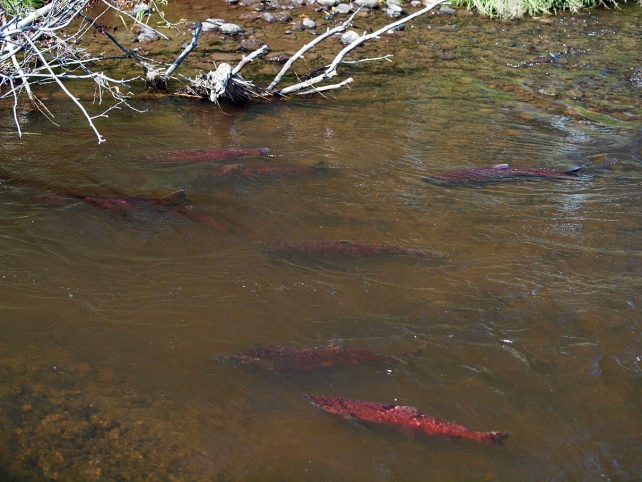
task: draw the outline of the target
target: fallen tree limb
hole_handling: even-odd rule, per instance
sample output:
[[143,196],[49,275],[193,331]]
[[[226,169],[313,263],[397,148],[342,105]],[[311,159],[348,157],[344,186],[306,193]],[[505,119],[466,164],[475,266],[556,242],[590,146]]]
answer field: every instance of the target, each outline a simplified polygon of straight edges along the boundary
[[289,59],[275,78],[265,90],[268,92],[272,91],[281,81],[284,76],[298,59],[303,57],[304,54],[326,39],[338,33],[344,32],[348,27],[360,9],[357,9],[344,23],[332,29],[327,30],[326,32],[304,46]]
[[429,4],[424,8],[402,19],[387,25],[380,29],[370,34],[364,34],[360,37],[349,44],[339,52],[332,62],[322,74],[308,80],[274,92],[274,95],[282,96],[290,94],[311,86],[337,75],[336,69],[346,56],[349,53],[364,43],[369,40],[378,38],[381,34],[394,29],[415,18],[428,12],[437,6],[445,2],[447,0],[436,0]]
[[[319,84],[336,76],[339,65],[343,63],[355,63],[372,59],[367,59],[352,61],[345,61],[345,57],[351,52],[369,40],[376,39],[385,32],[392,30],[418,17],[427,13],[448,0],[434,0],[423,8],[414,13],[387,25],[369,34],[365,33],[344,47],[326,67],[312,71],[321,73],[303,81],[277,90],[277,87],[296,62],[316,46],[325,40],[339,33],[345,32],[352,22],[359,10],[353,13],[345,22],[327,31],[302,47],[290,58],[269,85],[264,89],[257,89],[252,82],[237,75],[251,59],[255,58],[263,52],[263,47],[244,59],[233,69],[227,64],[218,65],[217,71],[201,75],[192,81],[192,85],[179,93],[186,95],[195,95],[206,98],[216,103],[225,98],[233,102],[245,101],[251,98],[260,98],[283,97],[292,94],[313,94],[340,88],[352,82],[353,78],[337,83],[323,86]],[[379,60],[389,60],[389,55],[376,59]],[[238,95],[241,90],[243,95]]]

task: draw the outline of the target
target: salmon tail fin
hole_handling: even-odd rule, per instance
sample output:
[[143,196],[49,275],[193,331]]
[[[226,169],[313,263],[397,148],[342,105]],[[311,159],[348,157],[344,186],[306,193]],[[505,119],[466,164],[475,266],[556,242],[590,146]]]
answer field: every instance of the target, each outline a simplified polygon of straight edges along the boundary
[[571,175],[575,175],[584,167],[582,166],[576,166],[572,168],[564,173],[565,174]]
[[314,406],[320,409],[323,409],[323,407],[315,402],[311,396],[307,394],[306,393],[303,397],[304,400]]
[[178,205],[187,203],[187,198],[186,193],[184,189],[180,189],[162,198],[163,201],[173,204]]
[[503,445],[503,441],[508,438],[510,434],[507,432],[490,432],[490,438],[492,442],[498,445]]

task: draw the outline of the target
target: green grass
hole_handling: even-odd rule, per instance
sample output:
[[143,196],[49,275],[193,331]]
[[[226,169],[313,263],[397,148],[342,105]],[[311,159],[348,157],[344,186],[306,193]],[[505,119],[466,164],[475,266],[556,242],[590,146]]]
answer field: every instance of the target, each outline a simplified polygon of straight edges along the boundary
[[31,11],[39,8],[43,6],[46,0],[2,0],[2,6],[7,13],[12,16],[18,14],[22,17],[27,15]]
[[618,2],[614,0],[452,0],[452,4],[457,7],[463,7],[472,10],[476,10],[479,14],[492,17],[509,18],[518,18],[524,16],[534,16],[544,14],[551,14],[562,10],[577,11],[583,8],[587,8],[600,5],[609,8],[617,7]]

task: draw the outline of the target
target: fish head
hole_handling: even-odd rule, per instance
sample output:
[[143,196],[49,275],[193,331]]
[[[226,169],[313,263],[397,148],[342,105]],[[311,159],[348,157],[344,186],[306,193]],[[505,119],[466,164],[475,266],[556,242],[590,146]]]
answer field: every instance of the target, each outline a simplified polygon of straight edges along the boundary
[[160,201],[166,204],[171,205],[179,205],[187,203],[187,198],[185,189],[179,189],[161,198]]

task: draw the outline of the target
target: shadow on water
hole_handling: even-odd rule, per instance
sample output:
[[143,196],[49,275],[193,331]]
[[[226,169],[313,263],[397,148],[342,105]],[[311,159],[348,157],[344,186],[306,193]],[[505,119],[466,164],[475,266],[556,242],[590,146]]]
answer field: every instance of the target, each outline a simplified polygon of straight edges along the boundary
[[[435,480],[498,480],[635,479],[642,471],[640,385],[642,370],[642,210],[640,152],[642,113],[639,87],[630,79],[639,62],[640,9],[629,4],[621,10],[498,23],[471,16],[433,16],[381,41],[376,49],[395,50],[394,62],[347,67],[355,78],[352,88],[329,98],[219,108],[185,99],[141,100],[148,114],[114,110],[100,127],[108,142],[100,147],[80,119],[51,97],[65,131],[56,130],[35,113],[21,112],[26,136],[18,140],[4,115],[0,177],[0,479],[133,480],[423,480],[428,472]],[[471,442],[427,437],[330,416],[305,402],[304,395],[344,397],[418,407],[422,412],[479,430],[511,432],[504,447],[479,446]],[[273,371],[220,362],[220,358],[262,346],[316,347],[331,344],[402,360],[399,365],[354,364],[337,370]],[[574,179],[509,181],[468,188],[429,185],[420,179],[443,171],[505,164],[513,168],[563,170],[583,164],[583,174]],[[356,240],[445,253],[444,259],[273,255],[266,247],[305,240],[318,242]],[[266,148],[269,154],[172,165],[156,162],[170,151]],[[327,175],[243,176],[245,167],[309,168],[322,162]],[[236,41],[204,36],[203,50],[235,52]],[[35,202],[58,195],[82,196],[72,203]],[[166,196],[183,189],[191,210]],[[223,179],[204,172],[223,166],[234,174]],[[201,16],[186,3],[180,17]],[[223,223],[229,231],[218,232],[206,220]],[[360,19],[361,28],[385,19]],[[294,31],[294,44],[308,37]]]

